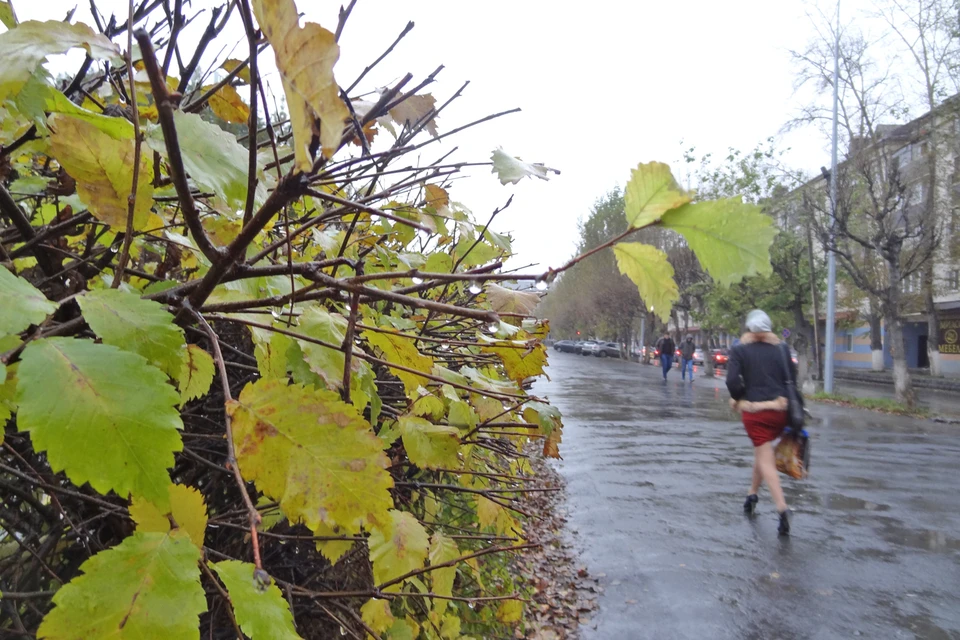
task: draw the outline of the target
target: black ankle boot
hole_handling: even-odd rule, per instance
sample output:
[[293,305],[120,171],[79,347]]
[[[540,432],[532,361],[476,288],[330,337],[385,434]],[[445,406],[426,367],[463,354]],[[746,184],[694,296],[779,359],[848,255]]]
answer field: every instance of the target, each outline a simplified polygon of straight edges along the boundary
[[784,536],[789,536],[790,530],[789,515],[788,517],[789,510],[779,513],[779,522],[778,531],[779,535]]
[[758,494],[749,494],[746,499],[743,506],[744,512],[747,514],[752,514],[758,502]]

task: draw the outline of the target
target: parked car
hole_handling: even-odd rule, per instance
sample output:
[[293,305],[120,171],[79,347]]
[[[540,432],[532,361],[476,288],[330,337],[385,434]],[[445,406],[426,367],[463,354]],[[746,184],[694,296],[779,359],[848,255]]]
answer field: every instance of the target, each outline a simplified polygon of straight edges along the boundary
[[608,357],[613,357],[620,358],[620,347],[618,343],[614,342],[599,342],[593,349],[593,355],[603,358]]
[[712,355],[715,367],[726,368],[729,358],[729,350],[725,348],[711,350]]
[[562,340],[557,342],[553,346],[556,351],[571,353],[576,353],[576,342],[569,340]]
[[594,355],[594,350],[598,344],[598,341],[589,340],[583,342],[580,349],[579,353],[582,355]]
[[699,349],[695,349],[693,357],[693,365],[704,365],[704,359],[703,350],[698,348]]

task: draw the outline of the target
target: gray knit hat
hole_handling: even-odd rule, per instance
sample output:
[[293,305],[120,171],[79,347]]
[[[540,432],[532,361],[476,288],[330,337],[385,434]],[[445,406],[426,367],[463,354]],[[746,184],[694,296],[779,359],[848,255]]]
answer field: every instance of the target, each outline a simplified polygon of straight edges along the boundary
[[748,330],[755,333],[772,332],[772,323],[768,314],[761,310],[757,309],[750,312],[747,317],[745,323]]

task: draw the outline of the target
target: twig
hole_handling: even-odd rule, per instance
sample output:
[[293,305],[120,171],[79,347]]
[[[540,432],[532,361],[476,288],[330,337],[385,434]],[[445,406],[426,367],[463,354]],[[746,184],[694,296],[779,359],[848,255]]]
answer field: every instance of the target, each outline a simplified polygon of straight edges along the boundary
[[250,54],[249,64],[250,74],[250,112],[248,120],[248,136],[249,144],[247,194],[242,222],[244,226],[248,223],[253,213],[256,189],[258,183],[257,172],[257,139],[258,119],[257,114],[258,108],[257,85],[259,78],[257,40],[251,12],[247,0],[237,0],[242,21],[246,32]]
[[355,330],[357,322],[360,293],[352,293],[350,304],[350,311],[347,329],[345,336],[343,346],[344,356],[344,367],[342,387],[342,396],[345,403],[350,403],[351,371],[351,359],[353,354]]
[[348,94],[358,85],[367,74],[383,60],[386,56],[390,54],[403,38],[414,28],[415,24],[413,21],[409,21],[400,34],[395,40],[374,62],[367,66],[348,88],[344,91]]
[[128,5],[127,49],[126,56],[127,72],[130,95],[130,100],[129,104],[132,112],[134,131],[134,162],[132,170],[132,180],[131,191],[127,198],[128,211],[122,249],[115,268],[111,288],[118,289],[123,280],[133,236],[133,226],[137,200],[142,143],[132,55],[133,26],[134,12],[134,0],[129,0]]
[[149,78],[156,105],[167,152],[167,159],[171,177],[179,197],[179,203],[186,223],[198,247],[205,257],[215,265],[221,261],[222,253],[211,241],[203,228],[197,208],[188,184],[174,120],[174,104],[158,65],[151,40],[146,32],[141,29],[134,34],[141,49],[143,63]]
[[[262,565],[259,547],[257,526],[261,521],[261,517],[254,505],[249,495],[236,458],[231,416],[229,409],[225,405],[224,418],[228,452],[227,457],[227,465],[232,471],[237,485],[247,508],[250,533],[255,565],[257,569],[262,571]],[[210,340],[215,361],[217,365],[222,384],[225,404],[233,401],[225,363],[220,347],[219,339],[213,329],[199,313],[192,312]]]
[[[0,213],[8,217],[19,232],[22,239],[29,242],[35,239],[36,234],[28,218],[9,192],[6,187],[0,184]],[[51,277],[57,273],[58,267],[43,247],[38,247],[34,251],[37,262],[47,277]]]
[[524,544],[506,547],[490,547],[474,553],[463,556],[447,562],[414,570],[381,584],[376,587],[377,591],[381,591],[386,588],[393,585],[398,584],[409,578],[442,568],[455,566],[461,562],[493,553],[498,553],[514,551],[540,547],[540,543],[526,543]]
[[348,6],[345,8],[341,5],[339,12],[338,24],[335,33],[335,39],[338,43],[348,19],[352,11],[356,4],[357,0],[351,0]]

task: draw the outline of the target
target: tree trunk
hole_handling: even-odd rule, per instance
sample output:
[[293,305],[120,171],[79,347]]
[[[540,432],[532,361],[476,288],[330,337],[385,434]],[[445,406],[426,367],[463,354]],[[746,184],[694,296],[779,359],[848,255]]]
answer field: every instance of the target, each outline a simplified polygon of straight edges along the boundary
[[870,329],[870,342],[872,358],[872,370],[877,371],[883,371],[885,367],[883,352],[882,329],[882,318],[881,314],[877,308],[879,303],[871,296],[869,299],[869,314],[868,318]]
[[927,348],[930,372],[931,376],[940,377],[942,374],[939,347],[939,325],[934,298],[933,276],[934,262],[932,255],[924,270],[923,283],[923,291],[927,316],[928,333]]
[[916,399],[906,361],[903,329],[903,325],[898,313],[888,311],[885,318],[889,335],[890,350],[893,361],[893,372],[896,400],[905,404],[909,407],[914,407]]
[[701,345],[704,361],[704,376],[710,378],[715,377],[715,370],[711,350],[713,339],[712,332],[707,330],[703,331],[702,347]]

